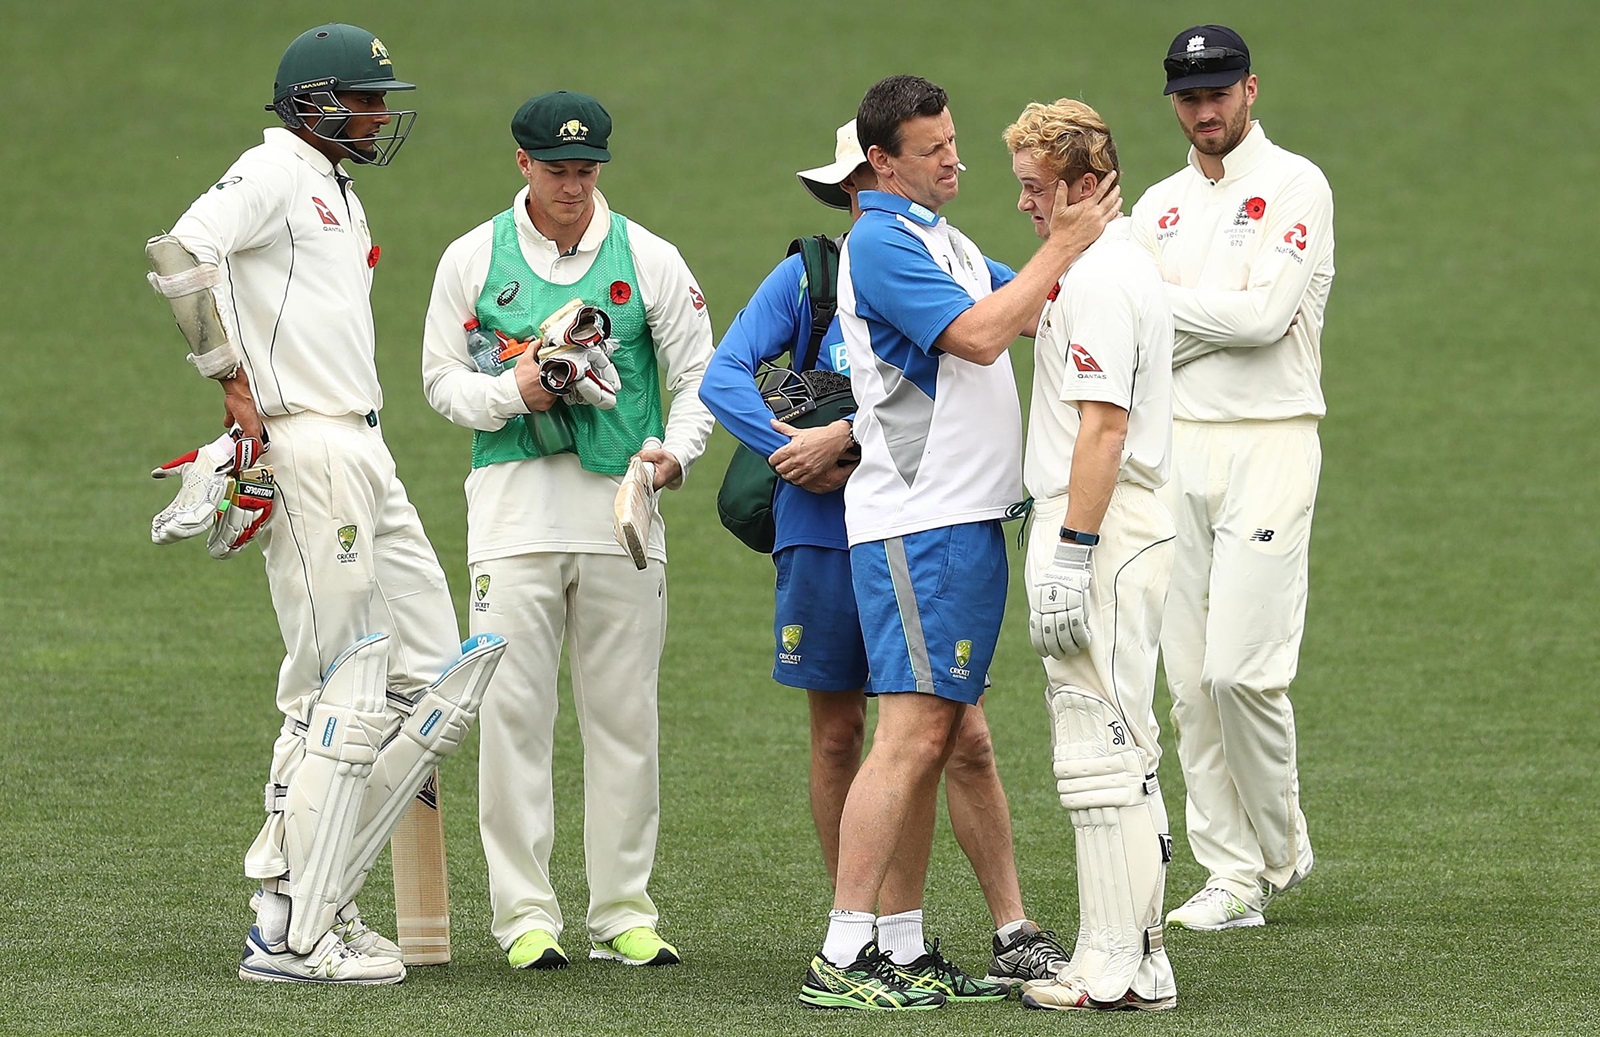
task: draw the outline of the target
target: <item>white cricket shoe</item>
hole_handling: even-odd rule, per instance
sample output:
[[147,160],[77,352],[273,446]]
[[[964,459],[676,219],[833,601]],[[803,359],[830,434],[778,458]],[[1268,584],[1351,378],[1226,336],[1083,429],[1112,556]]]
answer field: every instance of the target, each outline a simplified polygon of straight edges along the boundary
[[339,936],[350,949],[370,957],[390,958],[396,961],[402,961],[402,952],[398,944],[365,924],[353,900],[339,910],[331,931]]
[[1159,1011],[1173,1008],[1176,1004],[1176,994],[1156,999],[1142,997],[1130,989],[1122,997],[1112,1001],[1097,1001],[1092,999],[1086,989],[1077,978],[1068,976],[1054,980],[1031,981],[1023,985],[1021,997],[1024,1008],[1077,1011]]
[[[332,930],[350,949],[368,956],[390,958],[399,961],[403,960],[401,948],[395,943],[365,924],[353,900],[338,911]],[[252,912],[259,912],[263,894],[259,889],[251,895],[249,906]]]
[[1172,928],[1212,931],[1243,927],[1253,927],[1266,925],[1262,911],[1251,907],[1240,898],[1226,889],[1207,886],[1166,916],[1166,924]]
[[248,981],[369,985],[397,984],[405,978],[406,970],[398,959],[368,956],[352,950],[333,932],[325,933],[309,955],[299,955],[288,949],[274,951],[265,943],[257,927],[251,926],[238,971],[239,979]]

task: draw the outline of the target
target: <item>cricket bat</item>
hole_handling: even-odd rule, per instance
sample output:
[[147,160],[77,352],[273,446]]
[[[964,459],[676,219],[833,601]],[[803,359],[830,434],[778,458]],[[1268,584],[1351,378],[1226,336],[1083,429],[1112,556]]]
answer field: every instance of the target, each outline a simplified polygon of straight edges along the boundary
[[445,964],[451,960],[449,890],[439,790],[439,776],[436,768],[424,783],[391,836],[397,938],[405,965]]
[[[627,552],[638,570],[646,569],[650,524],[655,513],[654,465],[635,456],[630,462],[614,500],[614,534],[618,542]],[[661,447],[661,441],[652,436],[643,443],[644,448]]]

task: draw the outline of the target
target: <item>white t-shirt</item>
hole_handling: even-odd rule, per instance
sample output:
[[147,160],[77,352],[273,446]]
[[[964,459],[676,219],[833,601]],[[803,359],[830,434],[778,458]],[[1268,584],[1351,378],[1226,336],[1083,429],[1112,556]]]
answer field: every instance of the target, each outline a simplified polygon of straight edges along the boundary
[[269,416],[308,412],[333,416],[380,411],[383,402],[374,360],[374,324],[369,295],[378,254],[351,179],[313,147],[284,128],[266,128],[263,143],[242,154],[215,185],[192,204],[171,232],[199,262],[219,265],[224,280],[213,292],[225,330],[241,351],[259,410]]
[[1020,475],[1021,417],[1012,367],[1006,354],[985,367],[937,350],[934,342],[952,321],[1014,276],[1009,269],[986,260],[973,243],[930,210],[884,191],[861,193],[862,214],[844,243],[839,274],[839,314],[858,411],[854,426],[863,457],[845,489],[847,534],[852,546],[930,529],[1003,517],[1022,496]]
[[1114,404],[1128,411],[1128,427],[1118,479],[1155,490],[1167,481],[1171,442],[1173,321],[1160,277],[1148,254],[1132,240],[1129,219],[1111,222],[1100,238],[1075,261],[1044,305],[1034,348],[1035,374],[1024,464],[1024,480],[1030,494],[1041,501],[1067,493],[1080,416],[1076,401],[1096,401]]
[[1255,122],[1243,140],[1223,160],[1225,176],[1214,182],[1204,176],[1193,148],[1186,167],[1147,190],[1132,210],[1134,238],[1155,258],[1167,288],[1176,327],[1174,409],[1179,419],[1216,422],[1323,417],[1326,407],[1320,384],[1320,343],[1328,294],[1334,273],[1333,198],[1325,177],[1314,164],[1271,143]]
[[[473,470],[467,478],[469,563],[536,552],[624,554],[612,530],[612,509],[620,478],[583,470],[575,453],[493,464]],[[492,218],[448,245],[439,262],[425,322],[422,364],[423,387],[431,405],[452,422],[472,429],[494,431],[528,410],[517,388],[513,369],[494,377],[477,372],[467,352],[464,325],[473,315],[490,267],[493,236]],[[627,229],[640,297],[670,397],[663,444],[687,471],[703,452],[714,421],[697,394],[713,346],[711,323],[703,296],[676,247],[629,219]],[[553,284],[574,284],[590,269],[610,229],[611,209],[597,189],[593,216],[574,253],[561,256],[556,245],[536,229],[527,215],[525,187],[511,205],[523,257],[535,275]],[[648,556],[665,563],[664,522],[652,522]]]

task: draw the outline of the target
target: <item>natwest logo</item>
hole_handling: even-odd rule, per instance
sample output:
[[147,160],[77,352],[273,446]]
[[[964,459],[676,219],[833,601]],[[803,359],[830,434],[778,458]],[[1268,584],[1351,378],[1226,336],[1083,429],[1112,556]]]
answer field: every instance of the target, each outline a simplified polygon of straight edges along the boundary
[[1305,224],[1298,223],[1284,235],[1283,241],[1291,245],[1298,250],[1304,251],[1307,245],[1307,228]]
[[1179,211],[1178,207],[1172,207],[1158,219],[1158,228],[1163,230],[1173,228],[1179,221]]

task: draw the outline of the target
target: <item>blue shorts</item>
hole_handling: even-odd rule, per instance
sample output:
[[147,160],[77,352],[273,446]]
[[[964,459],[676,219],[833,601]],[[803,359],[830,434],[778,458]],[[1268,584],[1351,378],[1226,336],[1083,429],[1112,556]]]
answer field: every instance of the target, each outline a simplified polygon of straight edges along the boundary
[[819,691],[853,691],[863,689],[868,679],[867,659],[852,584],[850,556],[847,551],[797,544],[779,551],[773,556],[777,572],[774,623],[775,649],[774,680],[786,686]]
[[987,521],[933,529],[854,546],[850,552],[854,589],[865,638],[874,693],[920,692],[973,705],[981,697],[1004,617],[1009,566],[1000,521]]

